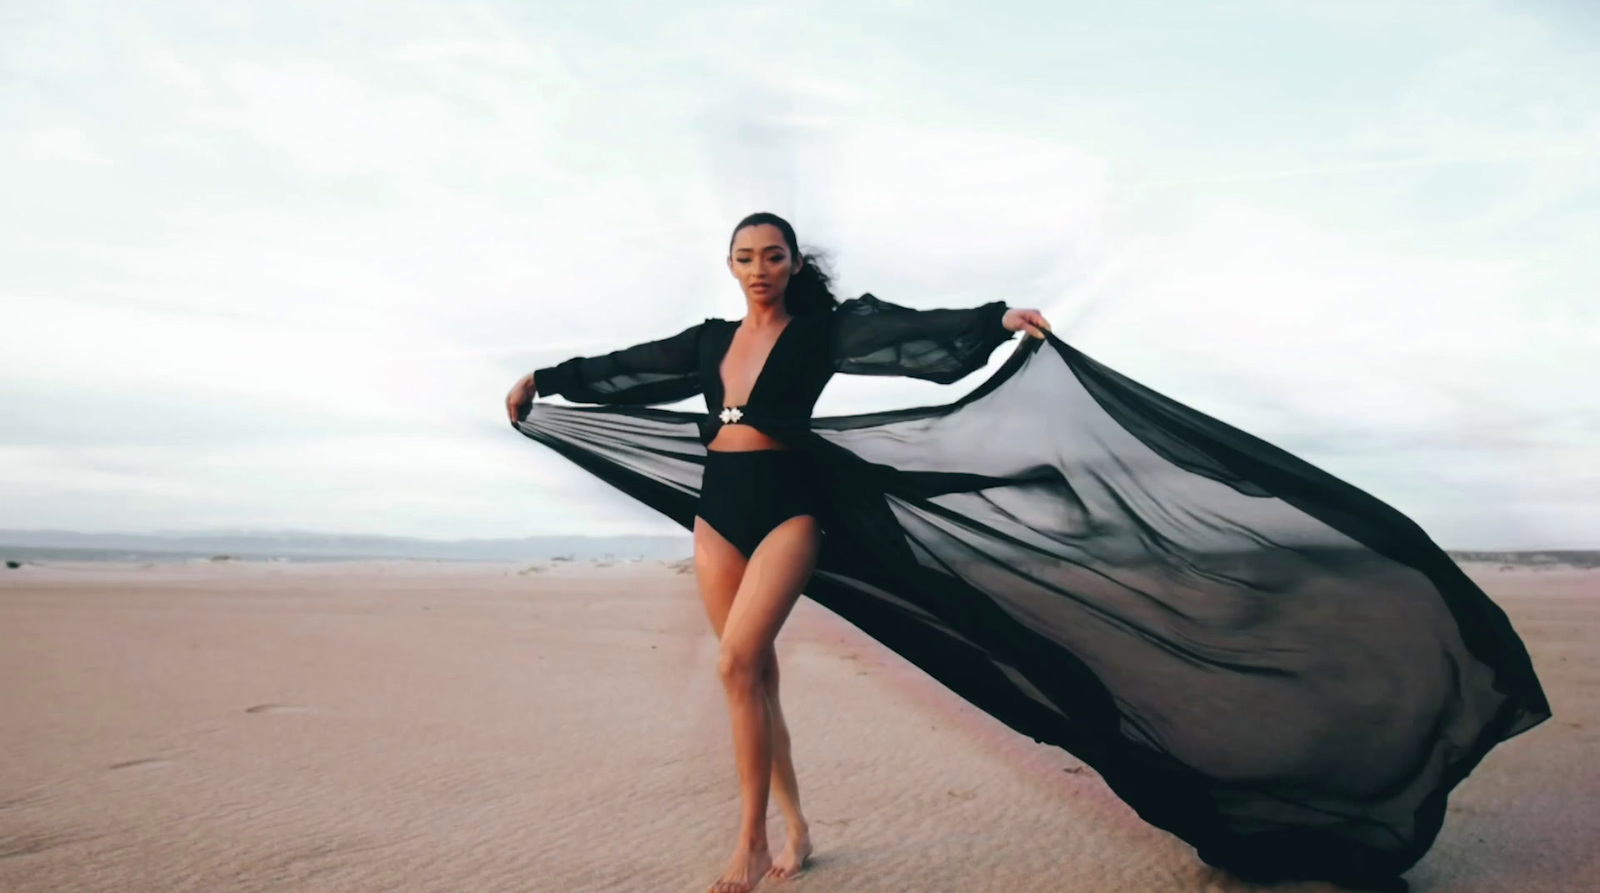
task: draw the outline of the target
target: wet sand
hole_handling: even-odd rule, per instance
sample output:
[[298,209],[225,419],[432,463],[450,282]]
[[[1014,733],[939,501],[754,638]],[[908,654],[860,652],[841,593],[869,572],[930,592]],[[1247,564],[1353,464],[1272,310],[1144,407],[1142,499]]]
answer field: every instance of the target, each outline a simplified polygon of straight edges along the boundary
[[[44,563],[0,573],[0,891],[40,891],[699,891],[723,868],[737,823],[737,787],[712,638],[689,572],[667,563],[488,565],[415,562],[288,564],[231,562],[143,564]],[[1144,823],[1071,755],[1012,733],[804,598],[778,641],[785,703],[818,857],[801,879],[761,884],[767,891],[1222,891],[1254,889],[1199,864],[1186,844]],[[1455,794],[1438,844],[1407,876],[1416,891],[1588,891],[1600,882],[1600,570],[1464,565],[1509,614],[1531,649],[1556,717],[1496,749]],[[1324,884],[1296,884],[1271,890],[1332,890]],[[781,846],[782,822],[773,811],[772,841]]]

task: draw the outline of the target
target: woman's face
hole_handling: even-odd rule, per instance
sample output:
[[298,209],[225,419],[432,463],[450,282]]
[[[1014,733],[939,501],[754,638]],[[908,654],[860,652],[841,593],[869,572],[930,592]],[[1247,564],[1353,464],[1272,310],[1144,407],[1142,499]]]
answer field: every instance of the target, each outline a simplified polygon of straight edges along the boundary
[[760,304],[771,304],[782,300],[791,275],[799,269],[799,259],[792,256],[781,231],[771,224],[759,224],[741,229],[736,233],[728,260],[729,269],[739,282],[748,300]]

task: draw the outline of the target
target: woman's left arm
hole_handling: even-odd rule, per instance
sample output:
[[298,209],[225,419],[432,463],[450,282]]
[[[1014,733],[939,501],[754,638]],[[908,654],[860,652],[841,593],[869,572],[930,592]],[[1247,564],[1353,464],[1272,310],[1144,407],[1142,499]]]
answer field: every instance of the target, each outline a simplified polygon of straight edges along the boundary
[[700,335],[706,325],[702,321],[673,336],[640,344],[596,356],[574,357],[524,376],[514,384],[506,399],[508,416],[513,425],[525,418],[536,395],[556,394],[577,403],[644,405],[673,402],[700,393],[702,388],[698,367]]
[[850,374],[877,375],[902,375],[942,383],[952,383],[986,364],[994,349],[1021,329],[1038,338],[1049,325],[1036,309],[1009,308],[1002,300],[971,308],[917,310],[883,301],[869,294],[841,303],[835,310],[830,345],[836,371]]

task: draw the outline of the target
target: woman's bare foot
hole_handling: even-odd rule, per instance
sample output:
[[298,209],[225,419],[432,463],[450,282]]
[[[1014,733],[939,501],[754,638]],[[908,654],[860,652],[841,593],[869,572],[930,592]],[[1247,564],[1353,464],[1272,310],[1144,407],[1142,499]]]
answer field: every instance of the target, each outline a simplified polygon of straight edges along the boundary
[[804,868],[808,857],[813,852],[807,828],[802,827],[788,833],[786,847],[774,862],[766,876],[776,879],[785,879],[794,877]]
[[735,852],[726,871],[709,887],[709,893],[747,893],[754,888],[772,865],[772,861],[768,850],[764,845],[759,848],[741,848]]

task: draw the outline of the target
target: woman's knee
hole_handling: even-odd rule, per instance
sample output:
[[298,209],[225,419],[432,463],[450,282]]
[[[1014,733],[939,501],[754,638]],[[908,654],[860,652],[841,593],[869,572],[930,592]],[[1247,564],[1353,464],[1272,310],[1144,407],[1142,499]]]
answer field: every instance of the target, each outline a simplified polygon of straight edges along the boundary
[[763,685],[768,661],[766,660],[767,650],[762,648],[753,648],[734,642],[724,641],[719,653],[717,668],[718,675],[727,684],[742,686],[757,687]]

